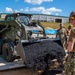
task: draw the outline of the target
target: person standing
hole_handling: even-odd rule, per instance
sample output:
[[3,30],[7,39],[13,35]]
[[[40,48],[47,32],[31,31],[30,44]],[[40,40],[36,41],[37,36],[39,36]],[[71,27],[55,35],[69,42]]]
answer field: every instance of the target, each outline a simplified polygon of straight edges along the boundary
[[68,45],[67,49],[68,53],[65,58],[66,58],[66,61],[64,69],[65,67],[65,71],[66,75],[75,75],[75,11],[72,11],[70,14],[69,21],[73,26],[73,28],[72,28],[69,36]]
[[67,37],[65,47],[67,48],[68,41],[69,37],[72,27],[72,25],[69,25],[67,29]]
[[56,37],[59,38],[60,38],[61,42],[64,48],[65,46],[65,44],[67,36],[67,31],[64,26],[63,23],[59,23],[61,24],[59,26],[61,27],[57,30]]
[[67,36],[69,36],[72,28],[72,25],[69,25],[67,29]]

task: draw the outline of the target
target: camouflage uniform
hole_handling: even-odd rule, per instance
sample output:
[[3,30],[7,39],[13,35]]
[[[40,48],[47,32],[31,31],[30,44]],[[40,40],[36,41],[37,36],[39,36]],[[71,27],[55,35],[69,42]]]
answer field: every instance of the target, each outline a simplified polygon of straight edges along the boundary
[[66,41],[67,35],[67,33],[65,32],[67,32],[65,28],[59,28],[57,32],[56,37],[59,37],[64,47]]
[[73,41],[74,43],[73,49],[70,53],[69,51],[68,57],[65,64],[65,71],[66,75],[75,75],[75,29],[74,27],[71,31],[69,39],[69,42]]
[[65,64],[65,71],[66,75],[75,75],[75,53],[73,52],[69,53],[69,54]]

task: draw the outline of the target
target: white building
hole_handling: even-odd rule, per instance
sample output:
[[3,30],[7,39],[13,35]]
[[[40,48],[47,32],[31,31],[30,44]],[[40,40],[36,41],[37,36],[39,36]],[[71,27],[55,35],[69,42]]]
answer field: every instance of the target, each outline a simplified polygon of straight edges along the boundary
[[1,19],[6,18],[4,17],[8,14],[4,13],[0,13],[0,18],[3,18]]
[[69,17],[59,16],[50,15],[40,14],[33,14],[32,16],[32,20],[34,20],[44,21],[51,22],[60,22],[65,23],[69,22]]

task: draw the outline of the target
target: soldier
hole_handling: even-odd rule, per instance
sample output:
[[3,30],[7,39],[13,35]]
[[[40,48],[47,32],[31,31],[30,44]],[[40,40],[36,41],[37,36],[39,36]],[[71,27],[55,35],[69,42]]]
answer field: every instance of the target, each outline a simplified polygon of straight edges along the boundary
[[64,48],[65,46],[65,45],[67,37],[67,32],[63,24],[61,22],[59,26],[61,27],[57,30],[57,32],[56,37],[59,38],[60,38],[61,42]]
[[[72,28],[69,36],[68,45],[67,49],[68,53],[65,58],[67,58],[66,60],[65,67],[65,71],[66,75],[75,75],[75,11],[74,11],[72,12],[71,13],[69,18],[69,22],[73,25],[73,28]],[[67,57],[67,56],[68,56],[69,57]]]
[[67,31],[67,36],[71,35],[70,34],[71,28],[72,30],[72,25],[69,25]]
[[67,48],[69,36],[72,28],[72,25],[69,25],[67,29],[67,39],[65,47],[66,45],[66,49]]

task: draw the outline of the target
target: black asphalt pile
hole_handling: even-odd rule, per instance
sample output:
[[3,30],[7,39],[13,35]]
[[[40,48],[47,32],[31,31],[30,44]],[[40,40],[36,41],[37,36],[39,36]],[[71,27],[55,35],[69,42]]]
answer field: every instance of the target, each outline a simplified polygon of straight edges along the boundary
[[42,41],[38,43],[32,44],[25,47],[24,49],[26,56],[26,62],[27,60],[26,65],[29,67],[33,67],[37,69],[41,69],[44,70],[49,67],[53,65],[53,64],[52,60],[55,59],[57,59],[60,64],[61,62],[61,67],[63,65],[62,62],[63,57],[65,56],[65,52],[63,48],[64,47],[62,47],[58,44],[52,41],[48,40],[44,41]]

